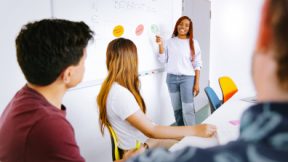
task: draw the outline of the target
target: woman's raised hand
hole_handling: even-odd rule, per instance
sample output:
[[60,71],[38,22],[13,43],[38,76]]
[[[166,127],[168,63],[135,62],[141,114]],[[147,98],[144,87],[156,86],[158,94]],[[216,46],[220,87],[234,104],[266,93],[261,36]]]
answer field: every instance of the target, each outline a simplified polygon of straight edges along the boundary
[[161,37],[157,35],[156,36],[156,43],[160,45],[163,45],[163,42]]
[[164,53],[163,41],[161,37],[157,35],[156,36],[156,42],[159,46],[159,53],[162,54]]

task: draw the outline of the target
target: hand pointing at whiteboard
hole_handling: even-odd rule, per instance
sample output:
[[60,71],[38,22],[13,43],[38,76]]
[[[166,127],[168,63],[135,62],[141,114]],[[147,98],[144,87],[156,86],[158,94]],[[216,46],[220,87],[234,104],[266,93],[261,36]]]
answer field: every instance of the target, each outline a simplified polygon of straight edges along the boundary
[[156,42],[159,46],[159,53],[162,54],[164,53],[163,41],[161,37],[158,35],[156,35]]

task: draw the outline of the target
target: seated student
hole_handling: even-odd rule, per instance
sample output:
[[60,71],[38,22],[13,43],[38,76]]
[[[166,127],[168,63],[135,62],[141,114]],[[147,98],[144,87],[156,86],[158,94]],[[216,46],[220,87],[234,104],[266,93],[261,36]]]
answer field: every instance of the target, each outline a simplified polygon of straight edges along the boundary
[[28,83],[17,92],[5,109],[0,119],[0,162],[58,162],[84,162],[74,137],[74,131],[71,125],[65,116],[66,107],[61,104],[63,96],[68,89],[75,86],[81,81],[84,71],[84,62],[86,58],[86,47],[90,39],[92,39],[93,33],[84,22],[73,22],[65,20],[55,19],[47,19],[29,23],[22,28],[16,39],[17,60],[24,75]]
[[146,142],[148,138],[163,139],[180,139],[185,136],[194,136],[209,137],[213,135],[216,130],[215,126],[203,124],[192,126],[162,126],[154,124],[145,116],[146,108],[145,103],[139,91],[140,83],[138,77],[138,66],[137,49],[135,45],[130,39],[118,38],[109,43],[106,54],[106,63],[108,71],[108,75],[103,84],[97,98],[100,115],[99,116],[102,134],[104,131],[104,127],[111,126],[115,131],[119,139],[119,148],[125,151],[134,149],[137,141],[141,142],[142,144]]
[[260,32],[258,40],[258,45],[253,57],[253,77],[257,93],[257,99],[259,103],[249,108],[243,115],[241,120],[240,135],[239,139],[225,145],[204,149],[189,147],[183,149],[172,153],[162,149],[149,150],[141,155],[132,158],[127,162],[227,162],[225,161],[234,162],[288,162],[288,77],[287,73],[288,67],[288,0],[266,0],[262,14],[262,22],[260,26]]

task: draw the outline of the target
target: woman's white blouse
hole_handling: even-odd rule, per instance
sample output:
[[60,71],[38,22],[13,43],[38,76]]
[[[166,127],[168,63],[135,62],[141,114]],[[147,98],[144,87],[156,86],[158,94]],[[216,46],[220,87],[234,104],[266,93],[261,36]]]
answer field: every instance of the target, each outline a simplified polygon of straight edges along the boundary
[[195,59],[192,63],[192,59],[190,51],[189,39],[180,39],[177,37],[173,37],[166,41],[165,40],[164,46],[165,52],[162,54],[158,53],[158,59],[161,63],[165,63],[165,68],[167,73],[173,74],[176,75],[190,75],[194,76],[195,74],[195,70],[200,70],[202,66],[201,50],[198,41],[194,39]]

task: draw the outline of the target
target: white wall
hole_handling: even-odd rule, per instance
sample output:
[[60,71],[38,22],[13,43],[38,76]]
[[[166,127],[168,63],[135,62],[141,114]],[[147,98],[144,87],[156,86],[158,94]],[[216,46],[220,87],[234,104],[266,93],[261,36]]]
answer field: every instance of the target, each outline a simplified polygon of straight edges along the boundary
[[50,0],[27,0],[23,1],[13,0],[6,1],[4,0],[0,0],[0,20],[1,24],[0,37],[0,57],[1,55],[0,64],[0,72],[1,76],[0,83],[0,114],[19,88],[20,88],[24,85],[25,81],[24,77],[17,63],[16,58],[15,39],[22,26],[29,21],[37,20],[43,18],[51,17],[50,8]]
[[239,89],[244,89],[248,91],[254,91],[253,85],[251,77],[251,58],[252,54],[255,44],[255,40],[258,33],[259,15],[263,0],[212,0],[211,8],[212,12],[211,27],[210,71],[210,78],[211,86],[215,89],[217,94],[221,97],[221,93],[218,82],[218,77],[225,75],[231,76],[236,83]]
[[209,68],[210,43],[210,16],[211,2],[207,0],[184,0],[183,7],[183,11],[182,15],[189,16],[191,19],[193,23],[193,28],[194,38],[198,41],[200,46],[203,64],[203,67],[201,68],[200,77],[200,92],[198,96],[194,99],[195,107],[196,111],[202,108],[206,105],[208,105],[208,99],[204,91],[204,88],[208,86],[209,82],[209,74],[210,66]]

